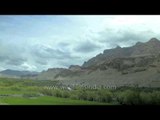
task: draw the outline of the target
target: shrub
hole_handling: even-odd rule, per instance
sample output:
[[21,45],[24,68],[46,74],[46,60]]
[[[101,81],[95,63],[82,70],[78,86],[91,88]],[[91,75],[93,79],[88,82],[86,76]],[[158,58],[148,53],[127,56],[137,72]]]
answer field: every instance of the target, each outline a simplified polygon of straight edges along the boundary
[[158,67],[154,64],[150,64],[152,65],[148,65],[151,67]]
[[69,98],[70,96],[70,92],[68,91],[63,91],[62,93],[62,97],[65,98]]
[[72,99],[78,100],[79,99],[78,95],[74,94],[71,94],[70,97]]
[[135,69],[134,72],[138,72],[145,71],[147,69],[144,67],[139,67]]
[[25,93],[24,92],[23,97],[29,98],[27,97],[39,97],[40,95],[41,94],[33,93]]
[[150,105],[148,104],[153,104],[152,101],[151,93],[152,95],[152,93],[141,92],[140,94],[141,104]]
[[121,74],[123,75],[128,74],[128,71],[122,71]]
[[140,97],[139,92],[131,90],[126,90],[126,91],[119,93],[118,97],[117,95],[117,100],[120,104],[133,105],[141,104],[141,100]]
[[41,89],[39,92],[45,95],[49,96],[53,96],[54,95],[52,90],[46,89]]
[[62,93],[63,95],[63,93],[64,92],[58,89],[57,89],[53,91],[53,95],[56,97],[63,97]]
[[9,88],[12,90],[15,91],[20,91],[21,89],[21,88],[17,86],[14,86]]
[[75,91],[70,91],[70,98],[72,99],[76,99],[76,100],[80,99],[78,93],[80,91],[77,90],[73,90]]
[[96,101],[96,97],[97,95],[95,91],[87,91],[87,100],[92,101]]
[[78,98],[81,100],[87,100],[87,92],[83,90],[79,90],[81,91],[78,91]]
[[152,100],[152,104],[159,105],[160,105],[160,91],[153,91],[151,95]]
[[28,91],[34,91],[39,92],[42,88],[35,86],[28,86],[24,88]]
[[110,91],[104,90],[98,90],[97,94],[96,95],[96,101],[103,102],[111,102],[112,100],[112,93]]

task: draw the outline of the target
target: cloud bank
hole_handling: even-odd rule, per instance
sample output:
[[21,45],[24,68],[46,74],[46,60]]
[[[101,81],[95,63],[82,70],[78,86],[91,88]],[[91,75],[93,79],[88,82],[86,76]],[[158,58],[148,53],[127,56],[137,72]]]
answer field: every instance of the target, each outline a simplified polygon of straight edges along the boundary
[[133,45],[138,41],[143,42],[147,41],[153,37],[160,39],[160,16],[134,16],[102,15],[103,16],[97,15],[92,16],[90,15],[79,16],[63,15],[38,16],[30,15],[23,16],[9,15],[0,15],[0,61],[1,63],[0,70],[8,69],[25,70],[36,71],[40,71],[55,67],[68,67],[73,64],[82,65],[84,61],[86,61],[91,58],[102,52],[106,49],[114,48],[118,45],[122,47],[127,47]]

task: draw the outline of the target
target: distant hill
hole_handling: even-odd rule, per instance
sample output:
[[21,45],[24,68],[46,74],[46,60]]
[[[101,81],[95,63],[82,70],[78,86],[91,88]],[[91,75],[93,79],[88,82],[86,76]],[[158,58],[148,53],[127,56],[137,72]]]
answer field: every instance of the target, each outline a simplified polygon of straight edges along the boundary
[[46,71],[42,71],[36,78],[36,79],[41,80],[51,80],[55,78],[59,73],[63,73],[61,72],[66,70],[68,69],[60,68],[50,68]]
[[40,74],[37,72],[23,71],[14,70],[8,69],[7,70],[1,71],[0,74],[4,76],[15,76],[19,77],[28,76],[34,76]]

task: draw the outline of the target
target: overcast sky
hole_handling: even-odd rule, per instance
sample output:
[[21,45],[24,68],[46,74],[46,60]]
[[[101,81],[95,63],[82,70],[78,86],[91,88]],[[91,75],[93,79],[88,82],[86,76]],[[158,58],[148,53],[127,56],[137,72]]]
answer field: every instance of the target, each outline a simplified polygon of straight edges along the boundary
[[23,16],[18,16],[12,15],[5,16],[1,15],[0,19],[0,70],[10,69],[19,70],[41,71],[50,68],[58,67],[62,67],[66,68],[73,64],[82,65],[84,61],[86,61],[107,49],[113,48],[117,46],[125,47],[133,45],[138,41],[145,42],[154,37],[160,39],[160,16],[143,16],[138,15],[136,16],[124,16],[120,15],[115,16],[105,15],[86,15],[68,16],[56,15],[44,16],[46,15],[38,16],[33,15]]

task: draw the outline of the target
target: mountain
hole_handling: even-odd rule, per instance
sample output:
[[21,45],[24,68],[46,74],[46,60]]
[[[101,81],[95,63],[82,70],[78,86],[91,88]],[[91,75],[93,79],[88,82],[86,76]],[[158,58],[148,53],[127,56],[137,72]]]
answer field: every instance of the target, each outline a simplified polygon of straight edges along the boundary
[[35,76],[39,74],[38,72],[22,71],[15,70],[7,69],[8,70],[1,71],[0,74],[4,76],[15,76],[19,77],[30,76]]
[[139,42],[134,45],[135,46],[121,48],[120,46],[115,47],[117,48],[112,49],[104,50],[103,54],[99,54],[83,64],[82,66],[75,65],[71,65],[68,69],[60,68],[52,68],[42,72],[42,73],[37,76],[34,77],[34,79],[41,80],[52,80],[59,81],[61,84],[66,85],[70,85],[91,86],[96,86],[115,87],[125,86],[125,85],[129,86],[138,85],[142,87],[160,87],[160,52],[159,54],[160,48],[160,42],[157,38],[153,38],[146,42],[145,43]]
[[78,71],[82,69],[81,66],[77,65],[71,65],[69,68],[69,70],[76,71],[77,70]]
[[151,55],[155,55],[160,53],[160,41],[158,39],[154,38],[153,38],[148,41],[149,42],[143,43],[139,42],[134,45],[135,46],[120,48],[122,47],[117,46],[116,48],[112,49],[110,49],[104,50],[103,54],[99,54],[96,56],[92,58],[83,64],[82,67],[87,68],[85,67],[89,67],[103,63],[103,62],[111,60],[115,58],[130,57],[142,56]]

